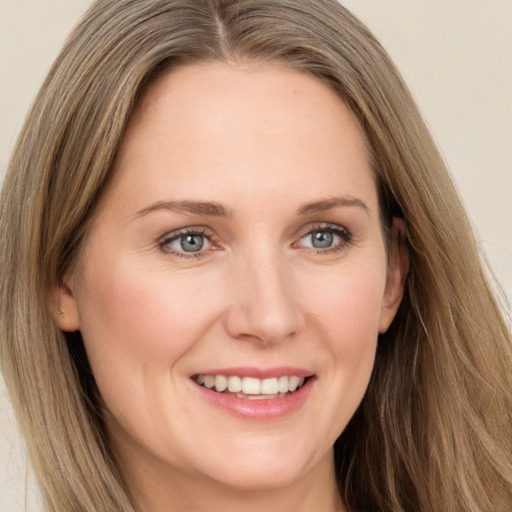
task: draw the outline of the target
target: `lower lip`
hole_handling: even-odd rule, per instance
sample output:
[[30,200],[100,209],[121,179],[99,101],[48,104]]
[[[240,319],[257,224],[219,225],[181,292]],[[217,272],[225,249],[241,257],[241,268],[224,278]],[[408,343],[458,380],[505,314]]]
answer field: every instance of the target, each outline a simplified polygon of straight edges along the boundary
[[255,400],[240,398],[235,395],[231,394],[220,393],[204,387],[192,381],[193,384],[205,399],[215,406],[237,417],[250,420],[268,420],[281,418],[291,414],[301,408],[306,401],[313,386],[315,379],[310,376],[301,388],[280,398],[266,399],[257,399]]

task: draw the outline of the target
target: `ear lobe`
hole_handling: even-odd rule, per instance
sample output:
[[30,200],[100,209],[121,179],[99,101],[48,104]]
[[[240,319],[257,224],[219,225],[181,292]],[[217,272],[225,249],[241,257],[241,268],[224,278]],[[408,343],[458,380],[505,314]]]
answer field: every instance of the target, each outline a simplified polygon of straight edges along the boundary
[[63,282],[53,287],[52,288],[49,294],[49,301],[50,312],[56,324],[62,331],[69,332],[79,331],[80,327],[80,320],[76,300],[73,293],[72,288],[65,280]]
[[387,331],[398,310],[403,296],[406,278],[409,271],[409,255],[406,244],[405,233],[405,223],[403,219],[395,217],[392,223],[392,239],[391,243],[386,284],[379,323],[379,333],[381,334]]

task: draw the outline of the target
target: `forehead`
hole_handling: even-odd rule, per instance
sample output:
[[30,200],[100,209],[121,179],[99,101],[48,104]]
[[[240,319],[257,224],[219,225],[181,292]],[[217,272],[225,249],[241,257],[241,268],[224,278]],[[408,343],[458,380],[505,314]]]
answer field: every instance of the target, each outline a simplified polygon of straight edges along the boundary
[[[338,122],[353,125],[357,124],[357,120],[330,85],[305,72],[287,67],[280,63],[265,63],[254,61],[247,61],[236,65],[222,62],[191,63],[179,66],[155,80],[143,91],[130,120],[124,140],[128,140],[133,131],[140,131],[142,125],[148,125],[150,121],[162,121],[162,116],[166,116],[169,128],[174,118],[180,122],[181,131],[202,129],[216,132],[220,126],[230,127],[236,125],[254,130],[264,130],[277,136],[283,131],[290,132],[290,124],[294,124],[295,131],[310,135],[313,128],[320,136],[327,135],[334,127],[331,121],[336,117]],[[366,150],[366,140],[360,129],[354,129],[351,141]],[[329,111],[332,115],[326,116]]]
[[[288,68],[280,64],[251,62],[234,65],[218,62],[184,64],[162,76],[147,87],[141,96],[128,125],[115,163],[113,182],[125,195],[136,189],[140,196],[149,188],[165,193],[164,183],[168,185],[168,191],[190,198],[202,190],[212,195],[224,194],[227,185],[242,184],[245,192],[260,190],[266,184],[273,189],[281,187],[284,193],[292,181],[309,180],[310,196],[326,195],[326,182],[336,183],[344,174],[348,190],[352,187],[352,178],[363,171],[374,183],[367,153],[366,140],[353,114],[334,91],[322,81],[304,72]],[[331,191],[342,194],[347,190]]]

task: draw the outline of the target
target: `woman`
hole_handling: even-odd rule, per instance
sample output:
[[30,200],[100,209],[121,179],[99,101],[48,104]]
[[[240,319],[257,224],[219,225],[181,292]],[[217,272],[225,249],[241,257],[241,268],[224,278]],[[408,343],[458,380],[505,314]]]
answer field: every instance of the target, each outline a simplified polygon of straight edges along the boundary
[[512,500],[511,346],[509,333],[487,280],[469,224],[441,159],[408,92],[386,54],[366,29],[335,1],[156,1],[97,1],[70,38],[44,84],[15,149],[2,194],[2,367],[49,511],[261,510],[506,511]]

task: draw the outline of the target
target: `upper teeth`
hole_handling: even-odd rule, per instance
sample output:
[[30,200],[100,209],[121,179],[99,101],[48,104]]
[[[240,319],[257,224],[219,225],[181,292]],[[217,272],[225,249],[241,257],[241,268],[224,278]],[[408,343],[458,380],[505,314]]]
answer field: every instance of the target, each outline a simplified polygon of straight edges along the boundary
[[223,375],[198,375],[193,378],[197,383],[211,389],[214,388],[218,392],[222,392],[226,390],[235,393],[241,392],[250,395],[275,395],[279,393],[283,393],[292,392],[303,385],[305,380],[303,377],[293,376],[285,376],[262,379],[251,377],[225,376]]

